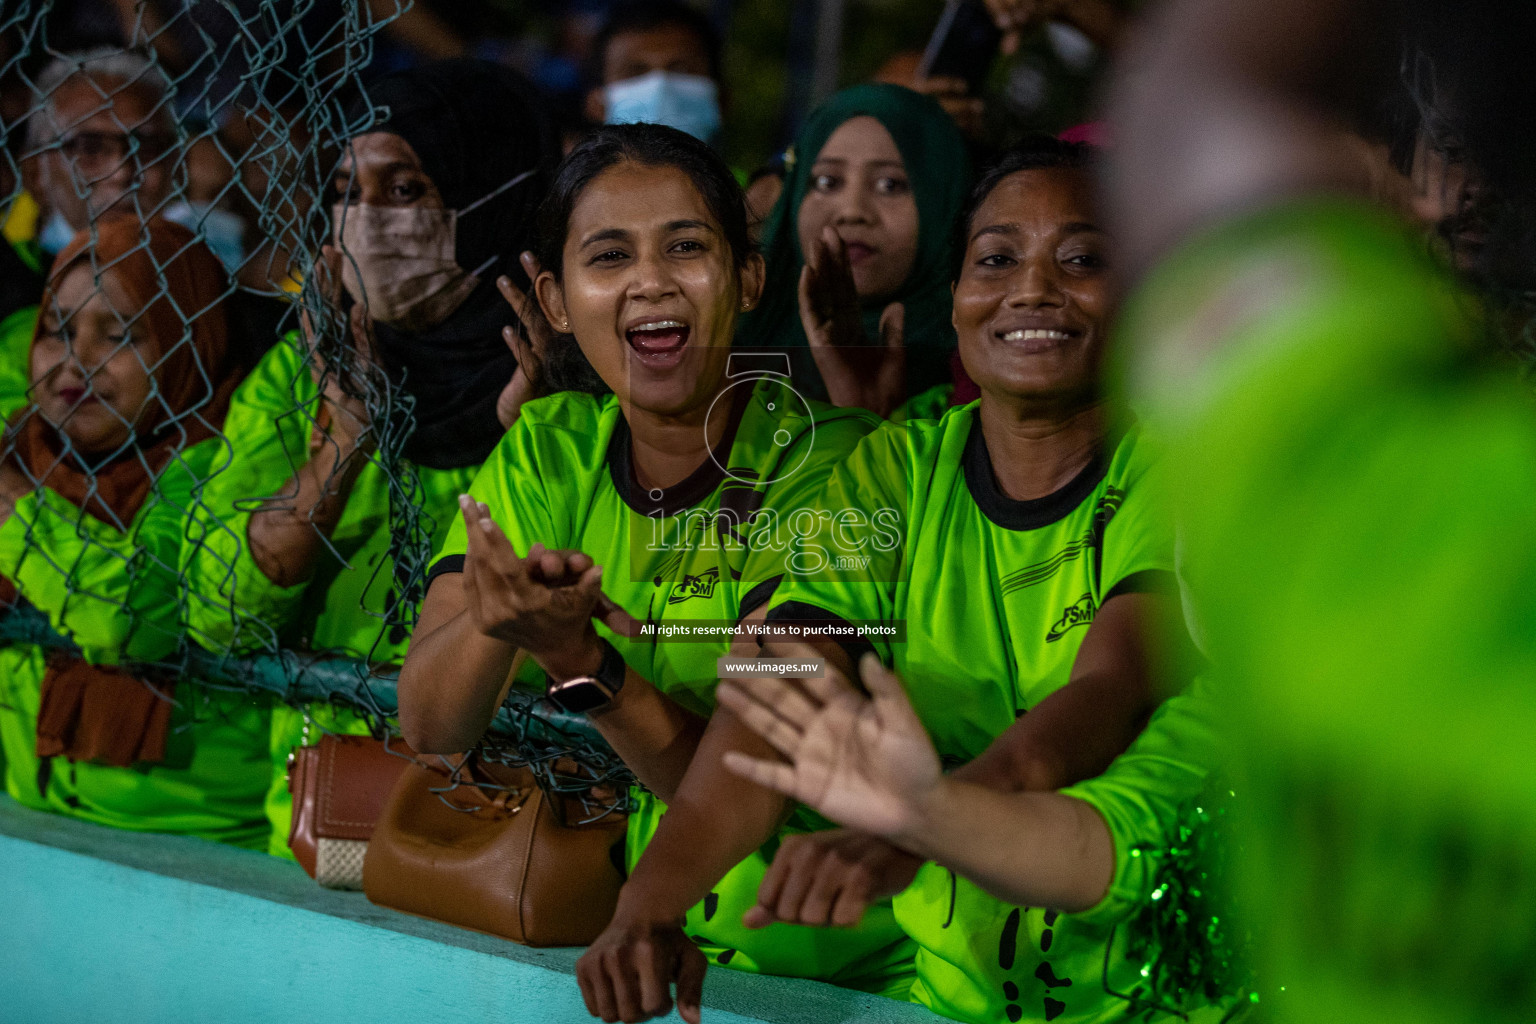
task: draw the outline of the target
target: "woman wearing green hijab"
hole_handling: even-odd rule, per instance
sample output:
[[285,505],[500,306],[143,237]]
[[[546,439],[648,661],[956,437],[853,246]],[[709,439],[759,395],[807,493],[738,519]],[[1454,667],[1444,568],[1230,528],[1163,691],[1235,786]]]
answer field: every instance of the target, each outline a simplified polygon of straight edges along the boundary
[[949,381],[949,361],[956,344],[950,317],[951,236],[972,178],[964,139],[936,100],[899,86],[865,83],[840,91],[810,115],[790,152],[783,192],[764,225],[763,248],[768,268],[764,304],[743,319],[738,345],[789,350],[797,388],[807,396],[845,405],[864,405],[884,415],[915,394]]

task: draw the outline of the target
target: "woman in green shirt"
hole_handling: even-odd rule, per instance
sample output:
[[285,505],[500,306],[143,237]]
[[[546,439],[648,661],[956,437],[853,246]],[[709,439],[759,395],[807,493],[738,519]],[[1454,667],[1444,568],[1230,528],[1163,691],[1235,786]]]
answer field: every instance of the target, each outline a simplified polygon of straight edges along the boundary
[[172,676],[142,676],[115,668],[121,661],[152,662],[175,654],[182,634],[177,566],[183,523],[210,468],[215,442],[236,377],[227,349],[226,282],[218,260],[179,225],[120,216],[100,221],[61,252],[52,269],[30,353],[32,403],[13,420],[0,473],[0,576],[81,650],[78,656],[19,642],[0,647],[0,732],[7,792],[26,805],[127,829],[183,833],[248,845],[266,844],[260,804],[265,778],[266,711],[243,694],[218,694]]
[[[541,214],[539,300],[550,321],[569,334],[569,356],[587,361],[607,394],[563,392],[531,402],[475,481],[439,558],[400,682],[402,726],[416,750],[444,753],[463,749],[481,738],[520,650],[553,682],[552,700],[583,711],[644,784],[629,820],[628,859],[636,860],[673,797],[713,706],[720,657],[756,646],[731,634],[739,622],[758,622],[785,569],[790,537],[784,526],[806,508],[831,469],[875,423],[868,414],[805,401],[790,387],[781,354],[760,359],[733,346],[738,316],[761,296],[763,263],[750,246],[743,197],[728,169],[706,145],[669,127],[606,126],[574,149],[562,166]],[[820,978],[870,990],[903,993],[910,982],[910,952],[885,906],[871,913],[863,927],[838,933],[792,928],[757,934],[740,926],[767,865],[759,853],[678,904],[678,914],[714,963],[737,969]],[[676,997],[685,1014],[695,1013],[705,958],[689,943],[666,952],[689,958],[689,976]],[[657,1013],[670,998],[653,991],[644,1002]],[[668,641],[674,628],[703,630]],[[791,831],[817,827],[819,822],[795,821]]]
[[[529,86],[513,72],[476,61],[444,61],[384,76],[368,86],[368,103],[387,106],[385,118],[351,140],[334,177],[333,236],[320,262],[343,286],[354,342],[343,367],[318,372],[314,341],[291,333],[271,350],[233,398],[217,473],[189,530],[184,568],[193,594],[190,616],[193,641],[218,652],[297,647],[342,654],[378,665],[400,661],[426,561],[454,518],[457,496],[466,489],[528,392],[507,328],[527,274],[519,259],[530,243],[531,217],[557,150]],[[318,738],[313,729],[364,735],[374,726],[349,709],[315,704],[303,709],[281,706],[273,710],[267,812],[272,822],[271,852],[287,857],[291,807],[285,776],[290,750]],[[400,457],[391,460],[377,450],[382,437]],[[383,406],[398,414],[375,419]]]
[[[949,321],[949,272],[953,260],[952,233],[972,180],[967,144],[938,101],[900,86],[864,83],[838,92],[810,115],[793,145],[783,192],[763,225],[763,249],[768,267],[763,305],[743,319],[740,341],[744,346],[781,348],[791,355],[796,386],[808,396],[888,414],[908,398],[936,386],[942,388],[919,402],[926,414],[945,406],[955,337]],[[887,351],[893,343],[905,350],[899,357]]]

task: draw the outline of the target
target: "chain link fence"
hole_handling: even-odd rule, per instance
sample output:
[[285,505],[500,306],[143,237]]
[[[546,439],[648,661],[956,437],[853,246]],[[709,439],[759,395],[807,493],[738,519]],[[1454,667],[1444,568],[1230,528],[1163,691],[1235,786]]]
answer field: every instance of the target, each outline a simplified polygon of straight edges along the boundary
[[[410,1],[386,11],[363,0],[149,0],[116,5],[129,48],[63,52],[49,38],[61,15],[50,0],[11,0],[0,14],[0,202],[8,273],[0,329],[0,406],[8,421],[0,483],[0,574],[10,584],[0,620],[0,647],[31,646],[152,677],[196,683],[165,698],[196,703],[199,690],[248,692],[293,705],[329,703],[361,715],[378,734],[394,722],[394,669],[415,620],[438,529],[417,468],[401,455],[415,424],[412,396],[355,349],[351,324],[317,258],[332,231],[326,193],[350,140],[368,129],[380,111],[359,103],[376,36]],[[265,477],[291,481],[306,463],[323,464],[332,426],[320,393],[340,393],[365,410],[371,442],[363,471],[374,483],[361,492],[339,458],[321,490],[371,507],[382,558],[316,529],[331,569],[292,596],[293,611],[278,622],[227,582],[252,568],[243,517],[258,509],[308,515],[296,487],[265,487]],[[631,775],[584,721],[556,714],[542,700],[513,691],[491,729],[482,758],[529,765],[551,792],[608,793],[609,809],[622,806]],[[286,366],[287,408],[268,411],[284,448],[233,501],[219,474],[238,473],[240,439],[227,436],[222,414],[240,377],[272,364]],[[319,643],[315,622],[338,613],[366,623],[343,644]],[[287,363],[270,359],[272,346],[297,352]]]

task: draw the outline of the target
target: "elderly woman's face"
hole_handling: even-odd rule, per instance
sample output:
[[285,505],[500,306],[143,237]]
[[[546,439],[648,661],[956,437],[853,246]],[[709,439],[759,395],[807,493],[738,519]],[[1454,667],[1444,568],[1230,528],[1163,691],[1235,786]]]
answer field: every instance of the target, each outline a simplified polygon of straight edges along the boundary
[[797,213],[797,229],[802,252],[809,254],[825,227],[832,227],[847,246],[857,293],[867,305],[893,297],[910,277],[917,257],[919,224],[918,208],[901,154],[889,132],[874,117],[862,116],[847,120],[832,133],[812,164],[808,188]]
[[1096,222],[1089,175],[1078,169],[1053,168],[1017,172],[1002,180],[978,208],[972,222],[962,270],[954,292],[953,319],[965,368],[985,394],[1031,401],[1086,400],[1093,395],[1109,317],[1108,238]]
[[86,456],[110,453],[130,439],[150,402],[152,383],[148,362],[154,360],[147,322],[131,322],[138,312],[111,270],[105,271],[98,286],[88,265],[81,264],[68,271],[58,283],[53,300],[42,309],[39,333],[32,348],[30,372],[34,400],[44,418]]
[[545,271],[537,281],[539,299],[554,326],[572,333],[592,366],[624,403],[664,416],[684,415],[706,406],[721,387],[739,309],[758,297],[760,260],[753,258],[745,284],[723,230],[689,176],[675,167],[653,167],[626,161],[602,171],[585,186],[570,215],[563,252],[562,281]]
[[417,207],[441,209],[444,204],[436,185],[422,168],[419,156],[402,136],[380,130],[354,137],[343,154],[332,182],[341,201],[347,205],[362,204],[374,206]]

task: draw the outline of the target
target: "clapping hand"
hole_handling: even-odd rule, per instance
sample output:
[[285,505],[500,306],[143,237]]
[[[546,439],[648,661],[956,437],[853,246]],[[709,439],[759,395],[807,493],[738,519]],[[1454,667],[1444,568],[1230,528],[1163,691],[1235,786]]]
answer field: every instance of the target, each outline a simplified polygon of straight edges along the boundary
[[[800,802],[841,825],[898,842],[935,798],[943,778],[940,761],[898,678],[870,654],[858,666],[871,696],[860,695],[839,672],[829,667],[825,677],[792,680],[774,677],[725,680],[718,690],[718,700],[780,752],[785,762],[757,759],[736,751],[725,753],[725,765],[739,775]],[[805,656],[814,657],[814,650],[805,647]]]
[[833,404],[844,407],[863,407],[885,417],[901,402],[905,385],[904,307],[896,302],[885,308],[880,321],[880,345],[870,345],[863,332],[861,307],[846,244],[833,228],[827,226],[807,254],[799,285],[799,304],[802,323],[813,356]]
[[[503,275],[496,280],[497,287],[512,310],[522,328],[511,325],[502,328],[503,339],[516,357],[517,367],[511,379],[498,398],[496,415],[504,428],[510,428],[517,418],[524,403],[535,396],[542,365],[554,336],[553,329],[536,303],[524,292],[515,285],[509,276]],[[531,252],[524,252],[520,260],[531,282],[539,273],[539,264]]]
[[624,616],[600,593],[601,568],[582,552],[554,551],[534,543],[525,557],[519,555],[498,525],[491,519],[488,507],[466,495],[459,497],[468,536],[462,579],[467,609],[480,632],[523,650],[556,679],[592,672],[601,653],[591,619],[609,614]]

